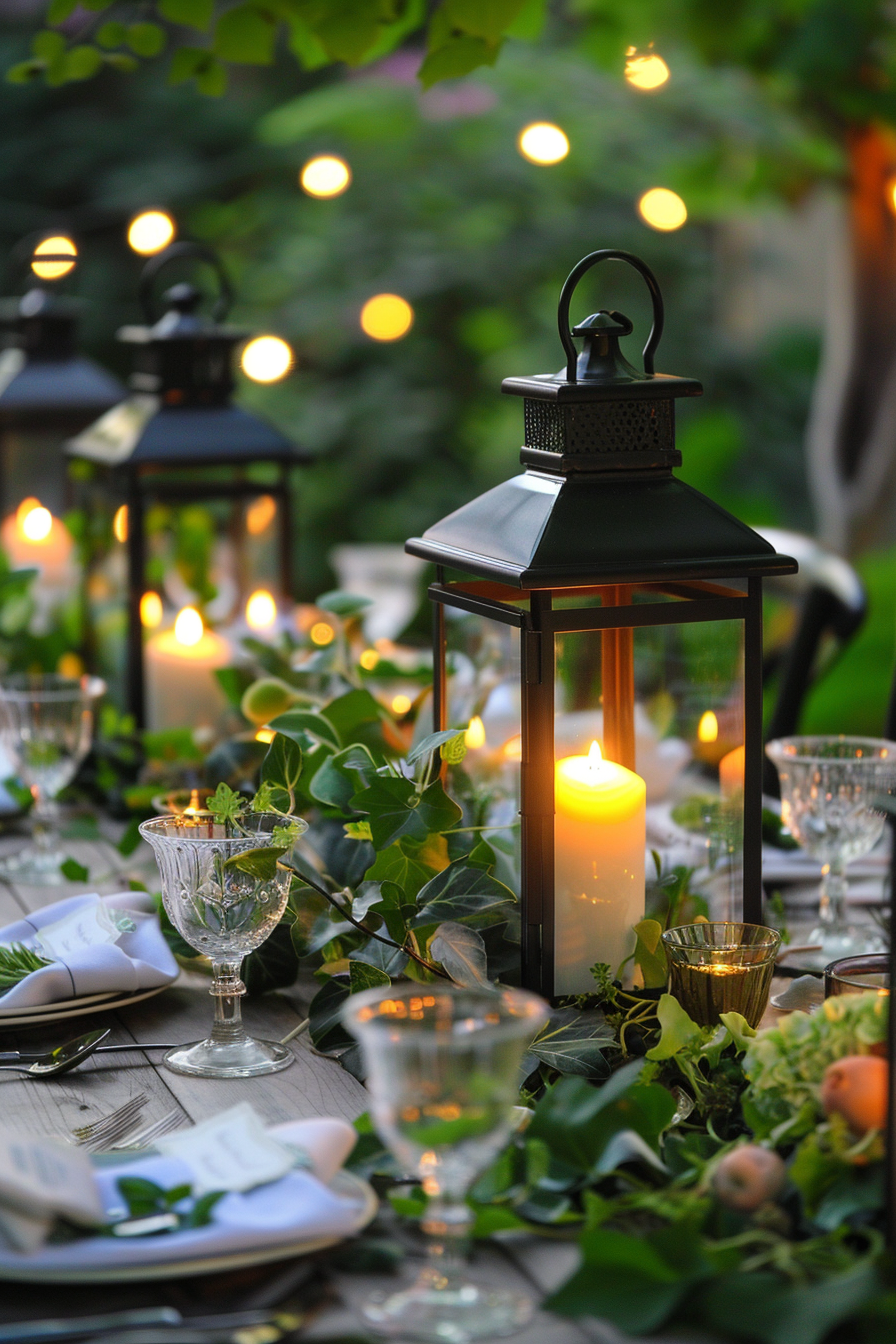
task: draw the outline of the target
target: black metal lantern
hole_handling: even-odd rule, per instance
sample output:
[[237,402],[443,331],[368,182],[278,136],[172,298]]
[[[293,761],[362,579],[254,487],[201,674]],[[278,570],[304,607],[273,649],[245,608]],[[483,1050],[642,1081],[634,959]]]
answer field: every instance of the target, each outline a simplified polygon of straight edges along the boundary
[[[470,708],[472,654],[457,649],[464,627],[474,623],[489,694],[478,701],[476,749],[500,758],[500,772],[518,760],[523,984],[550,996],[588,991],[594,962],[616,963],[630,951],[631,927],[644,913],[645,795],[667,789],[655,768],[669,743],[692,758],[693,792],[722,790],[720,827],[743,858],[727,864],[726,890],[716,917],[761,922],[762,631],[761,578],[796,571],[795,562],[672,473],[681,460],[674,441],[674,399],[703,391],[695,380],[654,373],[654,356],[663,328],[663,303],[655,277],[642,261],[627,253],[603,249],[581,260],[563,286],[557,318],[567,366],[559,374],[505,379],[502,390],[524,398],[525,438],[521,474],[472,501],[407,543],[408,552],[435,563],[438,575],[430,590],[435,616],[434,716],[436,729],[461,721]],[[629,263],[643,276],[653,301],[653,325],[643,353],[644,373],[631,366],[618,347],[633,326],[620,312],[600,310],[569,331],[569,306],[576,284],[595,263],[613,259]],[[493,722],[504,745],[487,741]],[[603,761],[588,739],[602,741]],[[579,355],[572,337],[584,339]]]
[[[78,301],[57,296],[48,288],[37,284],[22,296],[0,301],[0,506],[5,514],[15,509],[26,497],[35,497],[54,514],[61,513],[66,502],[67,466],[62,444],[119,401],[125,392],[119,380],[77,350]],[[44,249],[34,264],[51,276],[58,270],[60,277],[75,265],[76,250],[71,242],[72,256],[61,257]],[[18,245],[19,262],[34,258],[34,237]]]
[[[243,545],[245,516],[238,513],[260,497],[271,497],[278,525],[278,579],[281,596],[292,599],[292,468],[312,460],[270,423],[232,404],[234,349],[248,334],[220,324],[233,300],[229,280],[216,254],[197,243],[179,241],[148,261],[141,278],[140,297],[148,325],[122,328],[118,337],[134,348],[131,394],[67,445],[69,454],[99,469],[89,484],[126,512],[119,539],[126,541],[128,602],[126,679],[128,708],[142,727],[146,718],[146,697],[141,602],[147,590],[147,509],[154,503],[179,504],[221,500],[231,501],[230,529],[238,550]],[[162,269],[179,258],[209,263],[217,273],[220,292],[210,320],[200,314],[201,292],[190,283],[179,283],[165,293],[165,311],[157,311],[153,285]]]

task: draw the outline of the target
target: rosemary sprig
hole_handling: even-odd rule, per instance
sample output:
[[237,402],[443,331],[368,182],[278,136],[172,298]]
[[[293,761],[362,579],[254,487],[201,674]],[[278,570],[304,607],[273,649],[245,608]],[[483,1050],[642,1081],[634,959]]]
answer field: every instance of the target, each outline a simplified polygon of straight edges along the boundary
[[52,963],[20,942],[0,945],[0,991],[11,988],[34,971]]

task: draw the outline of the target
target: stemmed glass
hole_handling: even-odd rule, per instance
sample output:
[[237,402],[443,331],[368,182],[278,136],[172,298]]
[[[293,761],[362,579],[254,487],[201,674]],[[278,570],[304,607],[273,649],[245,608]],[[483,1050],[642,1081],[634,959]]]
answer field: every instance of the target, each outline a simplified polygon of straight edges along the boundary
[[795,736],[767,743],[766,752],[777,767],[781,785],[782,819],[802,848],[822,865],[818,926],[809,935],[809,942],[820,944],[819,964],[874,949],[875,937],[847,921],[845,865],[869,852],[878,841],[885,825],[885,814],[874,805],[876,797],[887,792],[896,780],[896,745],[888,740],[841,736]]
[[389,1337],[458,1344],[481,1338],[515,1333],[530,1319],[534,1305],[525,1294],[476,1286],[466,1278],[464,1255],[472,1214],[464,1198],[475,1177],[498,1155],[514,1129],[521,1057],[550,1012],[543,1000],[520,990],[487,991],[412,984],[369,991],[352,996],[342,1013],[346,1026],[359,1040],[365,1060],[373,1124],[403,1169],[419,1178],[429,1201],[422,1226],[429,1239],[427,1264],[412,1287],[388,1297],[376,1296],[364,1306],[367,1322]]
[[[283,816],[263,813],[249,815],[239,822],[237,834],[229,823],[217,823],[210,812],[193,816],[164,816],[140,823],[140,833],[152,847],[161,875],[163,905],[176,929],[197,952],[210,958],[214,973],[210,992],[216,1003],[211,1035],[205,1040],[175,1047],[164,1056],[164,1063],[175,1072],[211,1078],[249,1077],[282,1070],[294,1062],[292,1052],[278,1043],[249,1037],[241,1022],[240,998],[247,991],[240,977],[241,960],[264,942],[278,924],[287,903],[291,874],[288,869],[278,867],[270,877],[260,866],[253,872],[235,866],[233,860],[250,851],[268,848],[278,843],[274,828],[283,825]],[[308,825],[297,818],[289,818],[304,832]]]
[[54,886],[67,881],[59,868],[65,857],[59,845],[57,795],[72,780],[91,747],[95,703],[105,692],[106,684],[96,676],[73,679],[51,674],[27,674],[4,677],[0,685],[0,741],[22,782],[30,789],[34,802],[32,813],[32,843],[0,863],[0,875],[14,881]]

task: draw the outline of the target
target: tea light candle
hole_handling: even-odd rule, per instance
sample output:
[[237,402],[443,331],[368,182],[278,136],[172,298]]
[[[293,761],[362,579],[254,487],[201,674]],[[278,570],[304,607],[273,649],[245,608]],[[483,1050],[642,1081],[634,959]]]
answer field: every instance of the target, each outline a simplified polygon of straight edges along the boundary
[[179,727],[214,726],[225,706],[225,696],[213,672],[231,662],[232,652],[229,642],[219,634],[204,628],[201,617],[194,608],[184,608],[179,614],[173,629],[154,635],[147,643],[145,653],[146,666],[148,725],[152,731]]
[[555,994],[585,993],[595,985],[589,968],[597,962],[609,963],[613,973],[634,947],[632,928],[645,914],[646,786],[640,776],[622,766],[602,758],[598,742],[593,742],[587,756],[569,756],[555,763]]

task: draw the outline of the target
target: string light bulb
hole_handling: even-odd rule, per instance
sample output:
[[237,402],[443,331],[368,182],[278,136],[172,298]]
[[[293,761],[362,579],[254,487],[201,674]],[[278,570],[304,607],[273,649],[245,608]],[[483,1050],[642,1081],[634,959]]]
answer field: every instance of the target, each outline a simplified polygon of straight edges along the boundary
[[140,213],[130,221],[127,233],[127,241],[132,250],[141,256],[151,256],[161,251],[172,242],[176,234],[176,226],[171,216],[166,212],[159,210],[149,210]]
[[243,350],[240,363],[243,371],[253,381],[265,384],[276,382],[285,377],[292,367],[294,362],[293,350],[287,342],[279,337],[271,335],[263,335],[250,340]]
[[159,594],[152,590],[148,590],[142,596],[140,602],[140,618],[143,628],[154,629],[161,625],[164,613],[162,600]]
[[309,160],[302,169],[299,178],[302,189],[310,196],[321,199],[333,198],[345,192],[351,184],[352,177],[350,168],[344,159],[334,155],[320,155]]
[[625,78],[630,85],[642,91],[654,91],[667,83],[670,77],[670,70],[663,58],[651,50],[639,55],[635,47],[628,48],[625,70]]
[[113,534],[116,540],[121,543],[125,543],[128,538],[128,505],[121,505],[116,511],[113,518],[112,526]]
[[709,710],[703,713],[698,724],[697,735],[698,739],[701,743],[708,744],[716,742],[719,734],[719,728],[717,716],[713,711]]
[[565,133],[553,123],[537,122],[525,127],[518,136],[517,144],[520,154],[531,163],[543,166],[550,166],[563,160],[569,153],[570,143]]
[[408,333],[414,321],[414,311],[410,304],[401,296],[390,293],[382,293],[371,298],[364,304],[360,316],[360,324],[364,333],[376,341],[387,342],[400,339]]
[[685,203],[677,193],[665,188],[653,188],[644,193],[638,201],[638,210],[644,222],[657,231],[668,232],[676,230],[684,225],[688,217]]
[[78,254],[76,245],[72,239],[63,235],[45,238],[35,247],[31,262],[31,269],[38,278],[46,280],[54,280],[59,279],[70,273],[75,267]]

